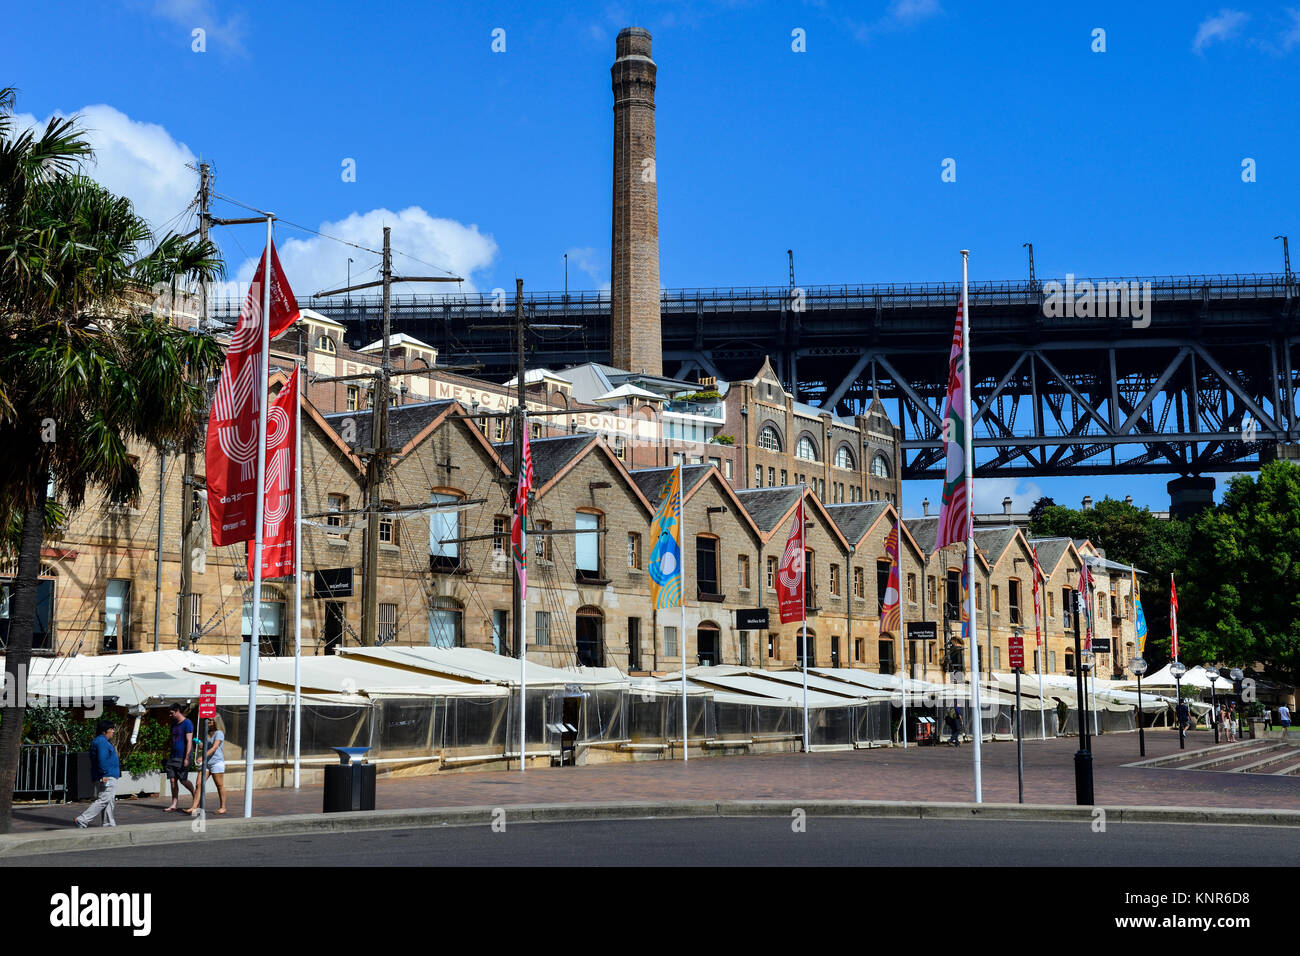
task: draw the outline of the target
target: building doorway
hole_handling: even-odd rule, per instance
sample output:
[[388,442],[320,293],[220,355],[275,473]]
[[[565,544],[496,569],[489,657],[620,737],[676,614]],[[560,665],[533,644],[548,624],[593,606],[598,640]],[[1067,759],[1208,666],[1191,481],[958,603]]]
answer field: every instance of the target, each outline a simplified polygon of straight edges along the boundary
[[336,654],[338,648],[342,646],[345,629],[345,612],[346,604],[342,601],[325,601],[324,654]]
[[700,624],[697,630],[697,643],[698,663],[702,666],[716,666],[721,663],[720,650],[720,631],[718,626],[711,622],[705,622]]
[[579,609],[576,614],[576,632],[577,662],[579,666],[602,667],[604,662],[603,615],[598,608],[587,606]]

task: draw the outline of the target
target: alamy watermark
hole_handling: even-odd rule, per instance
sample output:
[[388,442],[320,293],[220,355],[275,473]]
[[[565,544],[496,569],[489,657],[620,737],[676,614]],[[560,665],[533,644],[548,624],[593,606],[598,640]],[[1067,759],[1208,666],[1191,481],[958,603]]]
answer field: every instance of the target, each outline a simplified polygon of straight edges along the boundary
[[0,677],[0,705],[5,708],[16,707],[43,706],[84,710],[85,717],[97,718],[104,713],[105,688],[103,674],[69,674],[35,677],[30,684],[27,668],[20,666],[12,674],[6,670]]
[[1134,329],[1146,329],[1151,323],[1152,295],[1150,281],[1127,280],[1094,282],[1085,279],[1076,283],[1074,273],[1067,273],[1064,285],[1054,280],[1044,283],[1043,315],[1048,318],[1099,318],[1130,319]]

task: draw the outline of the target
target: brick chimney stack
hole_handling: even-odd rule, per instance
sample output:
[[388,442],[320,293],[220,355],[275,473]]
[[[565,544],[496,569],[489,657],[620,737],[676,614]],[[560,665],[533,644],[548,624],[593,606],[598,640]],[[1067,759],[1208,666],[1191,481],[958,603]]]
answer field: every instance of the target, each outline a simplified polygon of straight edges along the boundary
[[619,368],[663,375],[662,355],[655,149],[654,98],[657,68],[651,57],[651,34],[645,29],[630,26],[617,34],[616,60],[611,69],[614,104],[614,140],[611,285],[611,364]]

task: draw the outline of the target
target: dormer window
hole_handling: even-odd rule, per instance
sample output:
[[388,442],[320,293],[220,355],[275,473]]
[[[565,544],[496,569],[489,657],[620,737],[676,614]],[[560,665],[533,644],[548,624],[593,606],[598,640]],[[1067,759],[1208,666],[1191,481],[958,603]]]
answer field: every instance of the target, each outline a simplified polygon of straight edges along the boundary
[[326,333],[321,333],[316,338],[313,346],[315,350],[330,354],[336,354],[336,346],[333,340]]

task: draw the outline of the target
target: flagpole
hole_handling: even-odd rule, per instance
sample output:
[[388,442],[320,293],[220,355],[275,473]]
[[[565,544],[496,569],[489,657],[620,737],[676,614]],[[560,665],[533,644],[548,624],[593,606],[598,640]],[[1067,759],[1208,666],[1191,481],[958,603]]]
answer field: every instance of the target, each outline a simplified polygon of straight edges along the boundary
[[268,408],[269,356],[272,269],[271,256],[272,231],[274,216],[266,216],[266,246],[264,251],[260,349],[259,354],[257,465],[255,491],[255,525],[251,606],[251,635],[249,655],[249,698],[245,754],[244,817],[252,817],[255,751],[256,713],[262,571],[263,530],[265,492],[266,436]]
[[902,551],[901,526],[901,513],[897,515],[895,532],[897,540],[895,546],[896,552],[894,560],[898,576],[898,587],[896,591],[898,602],[898,636],[904,659],[904,673],[902,683],[902,737],[903,749],[907,749],[907,710],[906,695],[908,691],[907,683],[910,678],[909,644],[906,640],[906,631],[903,616],[901,555]]
[[[1040,739],[1045,740],[1045,718],[1042,706],[1045,702],[1043,682],[1043,661],[1046,651],[1046,643],[1039,645],[1036,657],[1036,665],[1040,694]],[[1040,612],[1042,601],[1042,594],[1035,601],[1036,614]]]
[[682,745],[684,762],[688,761],[687,688],[686,675],[686,639],[684,553],[685,535],[684,531],[685,501],[681,459],[677,464],[677,483],[679,503],[678,512],[678,549],[679,553],[681,592],[679,602],[680,620],[679,649],[681,665],[682,715]]
[[[526,772],[526,639],[527,632],[526,593],[525,578],[521,578],[519,637],[520,671],[520,773]],[[521,562],[526,566],[527,552],[526,518],[521,518],[520,525]],[[519,421],[526,421],[521,414]],[[523,504],[526,509],[526,498]],[[521,474],[520,481],[524,479]]]
[[963,319],[962,342],[963,437],[964,441],[966,509],[966,558],[968,581],[966,600],[970,630],[972,689],[971,696],[972,720],[974,724],[973,743],[973,767],[975,803],[982,803],[982,776],[981,757],[982,727],[979,680],[979,650],[974,602],[975,558],[973,531],[973,427],[971,407],[970,339],[971,319],[968,298],[968,264],[969,250],[961,250],[962,262],[962,309]]
[[302,575],[301,547],[302,490],[301,421],[303,370],[300,366],[295,377],[297,385],[295,400],[295,413],[294,544],[295,632],[294,697],[294,789],[300,789],[301,713],[301,679]]
[[809,752],[808,690],[807,677],[808,665],[806,624],[807,620],[807,588],[811,582],[807,579],[806,550],[804,543],[806,516],[804,509],[804,503],[806,499],[806,485],[801,483],[801,494],[798,512],[798,531],[802,552],[799,557],[803,571],[800,582],[800,599],[802,616],[801,633],[803,684],[803,718],[804,730],[803,737],[804,753]]

